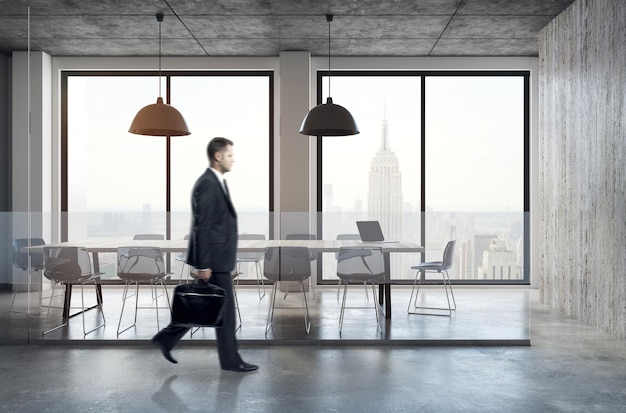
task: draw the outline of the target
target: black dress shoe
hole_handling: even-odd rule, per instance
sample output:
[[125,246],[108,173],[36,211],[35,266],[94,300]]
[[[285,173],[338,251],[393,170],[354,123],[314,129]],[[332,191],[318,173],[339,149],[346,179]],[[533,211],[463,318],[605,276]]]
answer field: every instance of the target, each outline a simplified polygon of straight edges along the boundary
[[221,369],[226,370],[238,372],[250,372],[258,369],[258,366],[241,361],[240,363],[232,367],[224,368]]
[[160,349],[162,353],[166,360],[170,361],[170,362],[175,364],[178,363],[176,359],[175,360],[171,354],[170,349],[166,348],[163,344],[154,338],[153,337],[152,342],[153,344]]

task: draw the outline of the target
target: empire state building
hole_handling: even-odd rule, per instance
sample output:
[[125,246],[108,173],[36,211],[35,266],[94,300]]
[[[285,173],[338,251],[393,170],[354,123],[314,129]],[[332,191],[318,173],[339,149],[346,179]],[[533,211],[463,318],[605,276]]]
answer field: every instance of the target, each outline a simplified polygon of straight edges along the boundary
[[402,239],[402,209],[403,201],[401,183],[401,174],[399,168],[399,162],[398,158],[392,150],[389,143],[388,128],[388,123],[385,116],[382,125],[382,132],[381,147],[371,161],[369,176],[368,207],[368,211],[369,219],[379,221],[386,239]]

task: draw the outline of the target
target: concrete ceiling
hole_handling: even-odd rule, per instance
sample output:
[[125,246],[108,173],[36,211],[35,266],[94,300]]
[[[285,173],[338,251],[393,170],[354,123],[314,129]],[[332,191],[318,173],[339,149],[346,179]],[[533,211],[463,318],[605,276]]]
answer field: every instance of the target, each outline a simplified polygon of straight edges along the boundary
[[538,31],[575,0],[22,0],[0,0],[0,53],[9,55],[14,51],[27,51],[28,27],[27,10],[30,2],[30,27],[31,51],[44,51],[53,56],[153,56],[158,54],[158,25],[155,14],[162,11],[165,16],[162,26],[162,56],[277,56],[281,50],[309,50],[314,57],[328,55],[328,25],[324,14],[334,14],[331,30],[331,52],[333,56],[538,56]]

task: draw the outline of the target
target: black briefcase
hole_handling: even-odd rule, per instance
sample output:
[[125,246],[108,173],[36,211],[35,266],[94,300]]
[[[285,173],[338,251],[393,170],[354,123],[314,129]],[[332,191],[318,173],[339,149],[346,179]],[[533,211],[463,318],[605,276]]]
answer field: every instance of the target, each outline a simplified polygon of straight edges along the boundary
[[174,291],[172,306],[172,324],[179,326],[190,327],[221,327],[223,323],[223,319],[226,308],[225,305],[227,299],[224,289],[213,284],[207,283],[203,281],[199,281],[191,284],[182,284],[177,286]]

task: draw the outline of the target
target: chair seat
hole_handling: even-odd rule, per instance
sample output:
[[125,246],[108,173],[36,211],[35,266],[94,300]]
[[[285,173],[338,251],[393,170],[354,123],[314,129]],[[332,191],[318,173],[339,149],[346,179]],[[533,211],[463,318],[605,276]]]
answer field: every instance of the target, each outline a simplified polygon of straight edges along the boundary
[[167,273],[159,274],[158,275],[147,273],[134,273],[130,274],[118,273],[118,277],[123,280],[132,282],[139,281],[139,282],[144,281],[158,281],[164,278],[168,275]]
[[445,269],[444,264],[442,261],[434,261],[432,262],[425,262],[411,267],[411,269],[416,270],[425,270],[438,271],[443,270]]
[[68,274],[52,274],[48,273],[45,277],[54,282],[63,283],[81,283],[93,281],[99,279],[100,275],[98,274],[88,274],[78,277],[76,275]]
[[265,277],[271,281],[277,282],[281,282],[295,281],[299,282],[304,280],[310,277],[310,274],[305,275],[301,274],[267,274],[266,272]]
[[360,274],[344,274],[338,272],[337,277],[346,282],[352,282],[350,281],[359,282],[376,282],[384,280],[384,273],[376,274],[366,274],[368,273]]

